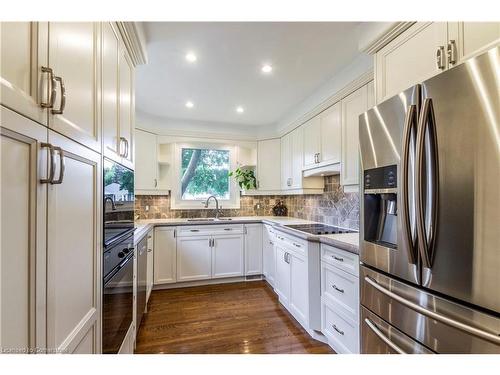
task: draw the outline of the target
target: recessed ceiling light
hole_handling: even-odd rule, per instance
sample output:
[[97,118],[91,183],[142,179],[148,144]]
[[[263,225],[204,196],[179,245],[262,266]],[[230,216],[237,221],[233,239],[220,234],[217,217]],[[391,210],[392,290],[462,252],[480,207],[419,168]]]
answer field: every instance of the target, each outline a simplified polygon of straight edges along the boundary
[[194,103],[190,101],[187,101],[185,104],[186,107],[188,108],[192,108],[194,107]]
[[236,109],[236,112],[241,113],[245,112],[244,111],[244,108],[242,106],[238,106]]
[[187,61],[192,63],[196,61],[197,60],[197,56],[192,52],[188,52],[190,53],[187,53],[185,57]]
[[270,74],[273,69],[273,67],[272,66],[268,64],[264,64],[261,69],[262,72],[268,74],[269,72]]

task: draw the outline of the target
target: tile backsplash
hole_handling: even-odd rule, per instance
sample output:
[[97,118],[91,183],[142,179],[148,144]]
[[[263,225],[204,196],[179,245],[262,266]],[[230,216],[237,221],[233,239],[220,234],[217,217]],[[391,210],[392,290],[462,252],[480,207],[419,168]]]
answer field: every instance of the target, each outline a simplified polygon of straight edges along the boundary
[[[259,196],[242,196],[240,202],[240,209],[222,209],[222,216],[273,216],[272,208],[279,199],[287,206],[289,216],[310,220],[357,230],[359,229],[359,193],[345,193],[339,182],[339,176],[326,176],[324,194],[310,195],[281,195]],[[139,219],[170,218],[184,218],[209,217],[214,215],[213,209],[187,210],[170,210],[170,196],[138,195],[135,202],[135,212]]]

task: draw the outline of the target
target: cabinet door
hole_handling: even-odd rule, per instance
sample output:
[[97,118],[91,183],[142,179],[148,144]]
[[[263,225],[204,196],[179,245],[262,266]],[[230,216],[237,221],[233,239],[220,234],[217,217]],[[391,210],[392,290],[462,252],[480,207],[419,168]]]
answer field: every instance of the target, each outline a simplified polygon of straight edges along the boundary
[[141,167],[136,169],[135,174],[135,190],[156,190],[158,185],[158,175],[157,142],[155,134],[140,130],[136,130],[135,133],[136,155],[136,163]]
[[1,22],[0,27],[0,100],[1,104],[42,124],[47,125],[47,110],[41,107],[41,103],[48,103],[48,78],[47,73],[42,73],[42,66],[47,67],[48,61],[47,48],[48,28],[47,23],[29,22]]
[[[93,345],[84,345],[88,353],[100,353],[100,337],[101,265],[102,260],[101,237],[101,216],[100,212],[102,198],[101,185],[102,179],[100,155],[55,132],[49,131],[49,143],[62,149],[64,156],[59,152],[55,175],[62,183],[48,186],[47,237],[47,347],[62,352],[72,353],[79,347],[78,351],[82,353],[82,347],[78,345],[84,341]],[[64,172],[61,167],[63,161],[65,166]]]
[[159,284],[172,283],[176,281],[177,255],[176,247],[175,228],[167,227],[157,227],[154,231],[154,283],[155,285]]
[[289,307],[290,311],[299,322],[306,326],[308,325],[308,285],[309,287],[308,278],[308,269],[305,257],[301,257],[291,253],[289,257],[290,261],[290,294]]
[[447,22],[418,22],[412,26],[376,53],[375,63],[376,89],[376,99],[378,103],[396,94],[441,72],[447,68],[446,56],[443,57],[443,66],[438,68],[437,57],[437,50],[442,47],[446,55],[447,35]]
[[304,162],[303,140],[304,138],[303,132],[303,128],[299,127],[291,133],[291,157],[292,159],[291,166],[292,189],[298,189],[302,188],[302,170]]
[[291,149],[292,147],[291,134],[289,133],[281,138],[281,190],[287,190],[292,188],[292,153]]
[[342,144],[341,183],[343,185],[358,185],[359,163],[359,115],[366,111],[367,107],[367,87],[365,85],[348,96],[342,99]]
[[262,242],[263,249],[263,273],[270,285],[274,286],[275,262],[274,238],[274,234],[270,230],[269,226],[263,226],[263,244]]
[[199,237],[177,237],[177,281],[201,280],[206,279],[210,279],[212,275],[211,270],[212,263],[211,259],[212,253],[210,245],[210,237],[201,236]]
[[281,303],[288,307],[289,302],[290,290],[290,266],[288,262],[288,253],[284,249],[279,246],[275,246],[276,255],[275,260],[276,264],[275,273],[275,290],[279,297]]
[[339,163],[341,159],[341,126],[342,122],[341,111],[341,103],[337,102],[319,115],[321,127],[321,151],[319,160],[322,163],[328,164],[333,163]]
[[153,252],[154,246],[154,230],[152,230],[148,233],[147,244],[147,278],[146,282],[147,286],[147,290],[146,305],[153,287],[154,281],[154,250]]
[[46,348],[45,326],[46,244],[46,203],[47,185],[40,183],[40,178],[46,178],[47,168],[46,149],[41,150],[41,142],[47,142],[47,128],[32,121],[10,110],[0,107],[0,116],[2,120],[0,130],[0,212],[1,216],[0,229],[0,352],[12,350],[20,350],[27,353],[29,349]]
[[279,168],[281,163],[280,144],[280,138],[276,139],[272,139],[260,141],[258,143],[258,153],[257,157],[258,161],[257,171],[258,185],[258,190],[280,190],[281,185],[281,176]]
[[319,115],[314,117],[301,126],[303,127],[304,142],[303,146],[304,154],[304,163],[303,167],[306,168],[314,166],[317,162],[316,155],[320,153],[321,147],[321,125]]
[[103,154],[107,157],[115,161],[120,162],[122,157],[119,154],[119,139],[120,135],[119,122],[119,62],[120,40],[117,31],[112,24],[108,22],[102,23],[101,52],[101,80],[102,84],[101,93],[103,140]]
[[262,274],[262,224],[249,224],[245,226],[245,275],[258,275]]
[[[62,80],[56,85],[57,93],[54,107],[49,117],[49,127],[66,136],[99,152],[101,148],[100,126],[98,106],[98,59],[100,24],[88,22],[72,22],[62,23],[49,23],[49,65],[53,70],[55,76]],[[63,84],[65,89],[65,106],[62,99]],[[52,114],[54,110],[62,110],[62,114]]]
[[449,32],[449,41],[454,40],[455,42],[458,62],[462,62],[492,46],[500,42],[500,22],[448,22]]
[[244,272],[244,243],[242,234],[232,235],[217,236],[213,237],[212,258],[212,278],[218,278],[243,276]]
[[122,49],[120,54],[119,67],[119,105],[120,109],[119,113],[120,135],[120,145],[124,148],[121,153],[123,155],[122,163],[128,167],[133,168],[134,154],[135,151],[133,139],[134,131],[134,116],[135,112],[134,91],[134,72],[132,63],[126,51]]

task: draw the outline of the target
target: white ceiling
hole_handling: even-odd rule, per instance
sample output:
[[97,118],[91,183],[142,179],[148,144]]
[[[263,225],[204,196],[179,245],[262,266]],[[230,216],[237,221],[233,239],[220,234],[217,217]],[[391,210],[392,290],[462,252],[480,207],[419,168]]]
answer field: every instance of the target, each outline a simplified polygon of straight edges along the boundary
[[[259,126],[276,123],[320,86],[347,65],[359,54],[356,29],[358,23],[335,22],[323,23],[183,23],[154,22],[145,24],[149,64],[137,67],[136,80],[136,106],[139,111],[164,118]],[[262,63],[270,63],[274,68],[270,75],[261,74]],[[187,63],[185,56],[190,50],[198,56],[194,64]],[[194,102],[194,108],[189,109],[184,106],[187,100]],[[240,104],[246,111],[239,115],[235,109]]]

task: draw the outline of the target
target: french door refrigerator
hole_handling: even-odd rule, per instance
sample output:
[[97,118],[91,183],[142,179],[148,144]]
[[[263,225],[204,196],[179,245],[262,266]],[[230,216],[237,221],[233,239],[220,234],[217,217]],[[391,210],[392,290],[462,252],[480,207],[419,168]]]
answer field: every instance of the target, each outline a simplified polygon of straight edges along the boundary
[[496,47],[483,54],[417,85],[381,103],[360,116],[360,146],[362,171],[360,232],[361,348],[362,353],[500,353],[500,48]]

